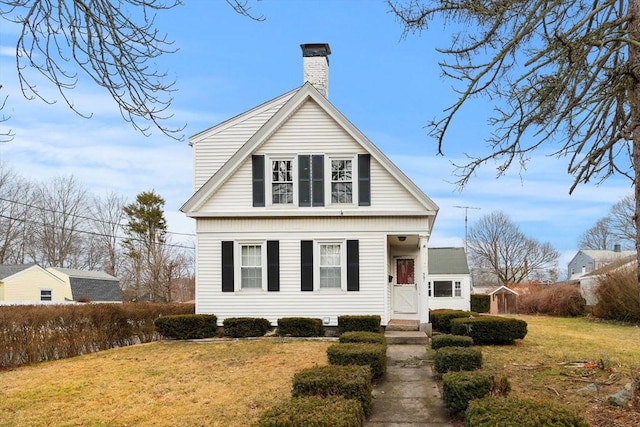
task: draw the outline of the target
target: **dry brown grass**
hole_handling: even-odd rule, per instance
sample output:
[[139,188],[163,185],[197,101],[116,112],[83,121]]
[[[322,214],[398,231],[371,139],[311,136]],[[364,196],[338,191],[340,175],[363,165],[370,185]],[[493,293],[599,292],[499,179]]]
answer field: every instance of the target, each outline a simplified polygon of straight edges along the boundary
[[[483,346],[484,368],[491,371],[497,376],[507,376],[512,386],[511,395],[552,401],[566,405],[585,415],[590,425],[602,427],[625,427],[640,426],[640,407],[612,408],[607,402],[607,397],[632,381],[632,371],[640,369],[640,327],[615,325],[610,323],[596,322],[581,318],[556,318],[541,316],[518,316],[528,323],[528,333],[525,339],[512,346]],[[588,395],[577,395],[576,391],[592,382],[600,386],[600,393]]]
[[264,409],[290,397],[292,375],[298,370],[315,365],[326,365],[327,341],[286,341],[277,339],[204,342],[159,342],[111,350],[79,357],[20,368],[12,371],[0,372],[0,426],[135,426],[142,425],[165,426],[247,426],[255,422]]

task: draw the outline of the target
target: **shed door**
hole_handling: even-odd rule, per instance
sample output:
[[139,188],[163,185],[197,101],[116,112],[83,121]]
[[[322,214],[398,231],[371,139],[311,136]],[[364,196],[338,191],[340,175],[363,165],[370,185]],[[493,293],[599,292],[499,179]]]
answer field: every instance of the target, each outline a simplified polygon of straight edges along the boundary
[[415,258],[397,258],[395,264],[395,280],[393,292],[393,297],[394,313],[408,314],[417,313],[417,288],[415,276]]

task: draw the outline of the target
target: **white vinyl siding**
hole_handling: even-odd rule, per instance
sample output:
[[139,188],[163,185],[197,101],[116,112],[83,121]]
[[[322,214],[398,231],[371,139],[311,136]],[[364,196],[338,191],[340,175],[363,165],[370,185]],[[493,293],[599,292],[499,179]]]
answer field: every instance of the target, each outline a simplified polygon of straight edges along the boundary
[[287,96],[279,97],[248,112],[227,121],[212,129],[208,133],[204,132],[194,138],[193,148],[194,152],[194,191],[200,188],[210,177],[214,175],[235,152],[274,115],[293,94]]
[[[330,317],[333,325],[337,325],[337,316],[345,314],[378,314],[386,319],[385,293],[387,293],[385,249],[387,235],[383,232],[359,232],[301,231],[299,227],[285,220],[293,228],[285,232],[266,232],[240,231],[233,227],[229,227],[226,232],[216,233],[199,232],[197,248],[198,267],[196,280],[197,286],[196,293],[197,313],[216,313],[220,324],[227,317],[265,317],[275,324],[280,317]],[[265,240],[278,240],[280,251],[280,290],[276,292],[269,292],[267,297],[264,293],[248,292],[224,293],[221,290],[221,240],[251,241],[259,238]],[[359,241],[360,291],[337,290],[313,292],[301,292],[300,241],[304,239],[320,242],[343,241],[354,239]],[[256,223],[266,224],[257,218]],[[315,269],[317,257],[314,261]]]
[[[294,158],[300,154],[325,154],[325,188],[330,189],[330,159],[352,159],[354,186],[353,203],[348,207],[362,211],[386,211],[393,215],[398,210],[424,212],[424,206],[394,177],[378,162],[372,156],[371,161],[371,206],[357,206],[357,185],[356,156],[367,152],[349,134],[314,102],[310,101],[306,103],[265,142],[254,154],[277,158]],[[202,212],[222,212],[237,215],[262,209],[268,210],[270,208],[255,208],[252,203],[251,168],[250,155],[239,168],[201,208]],[[305,208],[315,210],[344,209],[345,204],[331,204],[330,192],[325,197],[325,207]],[[227,145],[226,140],[221,136],[217,144],[220,150]],[[292,209],[299,209],[294,202]],[[283,207],[271,205],[279,209]]]

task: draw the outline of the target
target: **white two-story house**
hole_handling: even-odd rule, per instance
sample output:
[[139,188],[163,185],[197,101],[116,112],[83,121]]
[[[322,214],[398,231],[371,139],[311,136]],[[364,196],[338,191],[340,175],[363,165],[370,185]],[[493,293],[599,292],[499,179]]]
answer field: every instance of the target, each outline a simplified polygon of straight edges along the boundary
[[196,273],[196,312],[216,314],[220,322],[229,317],[265,317],[275,324],[278,318],[296,316],[322,318],[326,326],[335,326],[339,315],[364,314],[380,315],[384,326],[392,319],[416,320],[425,327],[428,323],[428,245],[438,206],[397,167],[328,100],[329,45],[325,44],[303,44],[304,85],[191,137],[190,141],[194,154],[194,194],[180,209],[188,216],[196,219],[197,246]]

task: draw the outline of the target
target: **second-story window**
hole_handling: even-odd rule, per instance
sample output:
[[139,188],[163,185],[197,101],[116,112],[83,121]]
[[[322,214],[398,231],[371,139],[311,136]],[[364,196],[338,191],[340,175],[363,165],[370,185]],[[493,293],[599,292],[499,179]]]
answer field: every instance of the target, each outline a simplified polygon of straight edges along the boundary
[[331,203],[352,203],[353,197],[353,177],[352,160],[337,160],[333,159],[331,162]]
[[291,160],[272,160],[272,174],[271,178],[272,192],[272,204],[293,204],[293,175],[292,171],[293,163]]

